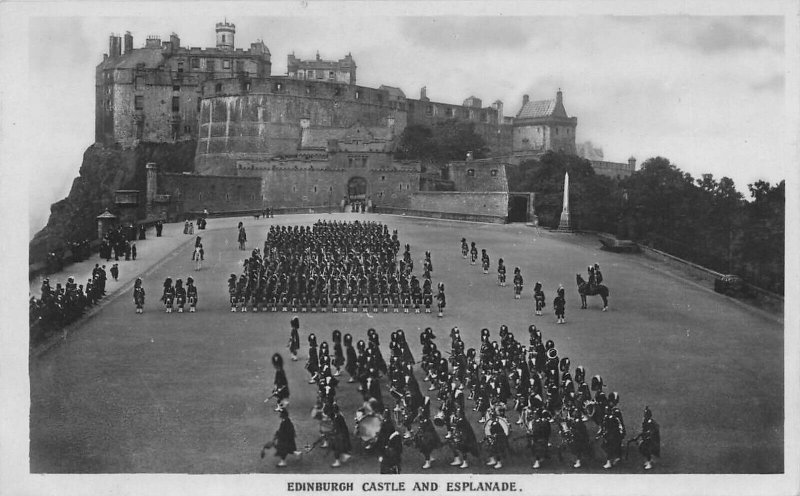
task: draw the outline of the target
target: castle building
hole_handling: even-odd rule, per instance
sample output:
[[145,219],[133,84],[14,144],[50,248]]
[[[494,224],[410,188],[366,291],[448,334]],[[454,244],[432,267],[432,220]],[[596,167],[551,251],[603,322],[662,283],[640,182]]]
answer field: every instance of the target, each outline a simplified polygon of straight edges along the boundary
[[[407,125],[431,126],[444,121],[471,122],[476,133],[484,138],[491,160],[452,164],[447,168],[448,180],[473,194],[494,184],[486,193],[505,195],[505,158],[535,157],[551,150],[574,154],[577,118],[567,116],[560,89],[553,100],[530,101],[526,95],[516,116],[505,116],[503,101],[497,100],[486,107],[480,97],[471,95],[460,104],[432,101],[423,87],[418,99],[408,98],[400,88],[385,85],[375,88],[356,85],[356,64],[351,54],[337,61],[320,59],[302,60],[289,54],[286,75],[271,75],[271,52],[261,40],[251,44],[248,50],[236,48],[234,23],[216,23],[216,48],[182,47],[176,34],[166,41],[150,36],[142,48],[133,49],[133,35],[126,33],[123,46],[120,36],[110,36],[109,52],[96,69],[96,143],[132,147],[139,142],[172,142],[190,139],[197,140],[193,177],[164,177],[154,198],[181,204],[188,210],[210,201],[241,210],[252,203],[254,207],[299,208],[338,205],[340,201],[362,201],[368,199],[391,208],[409,208],[420,189],[420,163],[394,160],[392,152]],[[260,182],[260,195],[252,188]]]
[[287,56],[287,76],[293,79],[334,82],[354,85],[356,82],[356,64],[351,54],[349,54],[342,59],[335,61],[324,60],[320,58],[319,52],[317,52],[315,60],[303,60],[296,58],[293,53]]
[[235,48],[235,25],[227,22],[216,23],[216,48],[181,47],[178,35],[172,34],[167,42],[156,36],[149,36],[142,48],[134,48],[133,36],[128,31],[123,38],[111,34],[109,41],[109,52],[96,68],[96,120],[95,141],[108,146],[116,144],[126,147],[134,146],[138,141],[159,142],[173,142],[183,139],[194,139],[197,134],[197,116],[204,81],[221,78],[237,78],[243,81],[271,76],[271,54],[262,40],[251,44],[249,50]]

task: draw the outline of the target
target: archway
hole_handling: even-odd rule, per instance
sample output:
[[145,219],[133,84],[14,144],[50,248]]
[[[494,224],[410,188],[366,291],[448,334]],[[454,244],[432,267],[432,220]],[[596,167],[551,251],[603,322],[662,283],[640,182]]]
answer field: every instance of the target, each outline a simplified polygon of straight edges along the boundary
[[362,202],[366,200],[367,192],[367,182],[365,178],[356,176],[351,178],[348,182],[347,187],[347,193],[349,203],[358,202]]

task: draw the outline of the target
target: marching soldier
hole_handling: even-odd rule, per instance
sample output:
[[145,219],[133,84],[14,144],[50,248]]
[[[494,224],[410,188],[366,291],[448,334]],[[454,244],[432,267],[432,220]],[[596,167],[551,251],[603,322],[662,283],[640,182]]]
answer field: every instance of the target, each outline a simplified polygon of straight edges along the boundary
[[231,313],[236,311],[237,298],[236,294],[237,284],[237,278],[235,274],[231,274],[228,280],[228,288],[231,307]]
[[345,363],[345,359],[343,350],[342,345],[342,338],[340,330],[334,330],[332,334],[332,338],[334,351],[334,357],[332,363],[335,369],[335,373],[333,375],[338,377],[341,373],[341,368]]
[[412,442],[423,455],[426,459],[422,469],[430,469],[433,460],[431,453],[442,445],[440,438],[430,418],[430,397],[426,396],[420,409],[419,418],[419,427],[413,436]]
[[184,308],[186,301],[186,290],[183,286],[182,280],[178,279],[175,284],[175,297],[178,309],[178,313],[183,313]]
[[[133,293],[134,302],[136,307],[136,314],[143,314],[143,308],[145,301],[145,291],[142,285],[142,278],[137,278],[135,282]],[[48,288],[49,291],[49,285]]]
[[602,448],[606,454],[607,460],[603,467],[605,469],[610,469],[620,461],[622,452],[622,444],[625,434],[625,429],[622,423],[620,415],[615,415],[614,411],[607,411],[602,422],[599,437],[602,437]]
[[296,432],[294,426],[289,417],[288,409],[278,407],[276,409],[279,413],[281,420],[279,427],[271,441],[265,444],[261,451],[260,455],[262,459],[265,458],[266,450],[275,447],[275,456],[280,459],[276,466],[279,467],[287,467],[286,458],[290,453],[300,457],[302,452],[297,450],[296,441],[295,442]]
[[482,249],[482,264],[483,272],[484,274],[488,274],[490,265],[490,260],[488,255],[486,251],[486,249]]
[[590,440],[586,423],[587,417],[581,413],[577,408],[573,408],[567,422],[568,429],[571,434],[571,440],[570,447],[573,454],[576,458],[573,468],[581,468],[583,461],[589,459],[591,456]]
[[507,419],[505,417],[505,408],[502,404],[498,404],[490,412],[490,418],[485,427],[486,441],[490,455],[489,459],[485,465],[492,466],[496,469],[501,469],[503,458],[507,452],[509,447],[508,437],[509,433],[509,427]]
[[351,457],[350,451],[351,451],[350,433],[345,420],[339,408],[338,403],[327,404],[325,409],[330,413],[326,414],[332,419],[332,430],[329,436],[329,446],[334,455],[335,459],[331,467],[336,468],[340,467],[343,463],[347,462]]
[[381,474],[392,474],[397,475],[401,473],[402,439],[400,434],[395,428],[388,437],[383,446],[381,455],[379,458]]
[[476,245],[475,241],[471,242],[470,255],[470,261],[471,265],[475,265],[477,260],[478,252]]
[[471,426],[465,416],[463,410],[460,405],[455,408],[452,424],[450,430],[451,434],[449,441],[454,452],[454,460],[449,464],[452,466],[457,466],[461,468],[468,468],[469,466],[467,455],[470,454],[478,458],[479,454],[478,444]]
[[437,299],[438,313],[438,317],[443,317],[443,311],[446,306],[446,302],[445,287],[443,282],[438,283],[438,292],[436,297]]
[[645,459],[644,470],[652,470],[654,461],[653,457],[660,457],[660,432],[658,423],[652,417],[652,413],[647,405],[644,411],[644,416],[642,424],[642,432],[633,439],[639,441],[638,450]]
[[540,406],[534,419],[531,434],[531,444],[530,444],[534,459],[533,468],[537,469],[541,467],[541,463],[547,458],[549,458],[548,447],[549,449],[549,440],[551,433],[551,415],[549,411]]
[[462,258],[467,259],[469,251],[469,246],[465,238],[461,238],[461,248]]
[[271,396],[266,399],[265,403],[269,401],[272,397],[276,398],[277,404],[275,411],[280,411],[288,406],[290,391],[289,393],[288,381],[283,366],[283,361],[282,357],[279,353],[275,353],[272,357],[272,363],[275,369],[274,387]]
[[309,350],[308,359],[305,368],[310,374],[309,384],[315,384],[319,376],[319,360],[317,350],[317,344],[316,337],[313,333],[308,336]]
[[514,272],[514,276],[513,280],[514,288],[515,299],[520,299],[523,288],[523,278],[520,271],[519,267],[515,267]]

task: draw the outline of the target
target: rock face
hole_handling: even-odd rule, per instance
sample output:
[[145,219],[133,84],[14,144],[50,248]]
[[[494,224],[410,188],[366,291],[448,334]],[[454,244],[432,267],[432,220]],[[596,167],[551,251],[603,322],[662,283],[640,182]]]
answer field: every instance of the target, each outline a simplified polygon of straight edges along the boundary
[[141,143],[132,149],[107,148],[94,144],[85,151],[79,175],[74,181],[67,197],[51,205],[51,213],[47,225],[35,235],[29,246],[30,263],[42,261],[48,251],[57,250],[68,242],[87,239],[92,240],[96,237],[97,227],[96,217],[107,208],[114,213],[114,192],[120,189],[141,190],[140,202],[144,203],[144,194],[146,186],[146,173],[145,166],[147,162],[156,162],[160,170],[166,172],[192,172],[197,143],[194,139],[175,143]]

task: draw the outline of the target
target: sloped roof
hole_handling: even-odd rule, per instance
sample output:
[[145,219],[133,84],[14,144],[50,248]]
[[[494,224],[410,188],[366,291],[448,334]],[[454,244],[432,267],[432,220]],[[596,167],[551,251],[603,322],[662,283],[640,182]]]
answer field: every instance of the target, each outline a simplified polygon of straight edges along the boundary
[[143,64],[146,69],[153,69],[162,65],[165,58],[161,48],[141,48],[132,51],[119,57],[109,58],[101,63],[104,69],[110,68],[121,69],[130,69],[135,68],[139,64]]
[[403,91],[399,88],[386,85],[381,85],[378,89],[388,91],[389,95],[393,97],[400,98],[404,98],[406,97]]
[[555,98],[550,100],[546,100],[530,101],[523,105],[516,117],[519,118],[532,118],[545,117],[553,115],[556,107],[556,102]]

